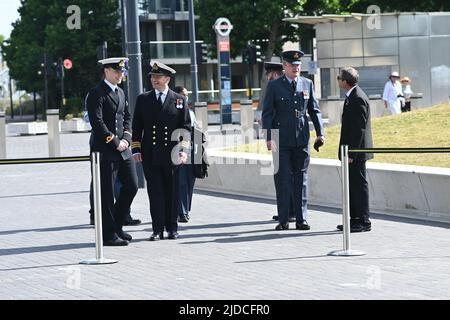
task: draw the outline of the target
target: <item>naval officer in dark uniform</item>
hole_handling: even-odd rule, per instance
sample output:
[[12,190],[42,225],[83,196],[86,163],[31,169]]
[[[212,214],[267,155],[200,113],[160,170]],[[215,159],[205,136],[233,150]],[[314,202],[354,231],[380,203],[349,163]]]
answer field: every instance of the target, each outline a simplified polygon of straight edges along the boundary
[[296,219],[296,229],[303,230],[311,229],[307,222],[307,171],[310,157],[309,150],[309,141],[310,135],[308,114],[312,121],[317,135],[314,145],[317,150],[324,142],[324,132],[320,109],[314,94],[313,81],[300,76],[301,59],[303,52],[296,50],[282,52],[284,73],[282,77],[269,82],[264,100],[262,117],[263,123],[263,129],[267,130],[267,148],[273,152],[275,171],[274,177],[276,192],[279,224],[274,229],[281,230],[289,229],[289,212],[290,198],[292,194]]
[[149,239],[151,241],[159,240],[164,238],[164,228],[168,233],[168,239],[178,239],[178,222],[177,224],[179,205],[179,166],[186,162],[190,146],[191,122],[185,98],[171,90],[168,85],[172,76],[176,71],[160,62],[156,61],[151,63],[152,68],[150,72],[151,82],[154,90],[142,94],[137,97],[133,120],[132,152],[135,160],[142,163],[147,184],[147,190],[149,198],[152,221],[153,233]]
[[[124,220],[138,189],[138,184],[135,164],[130,148],[132,135],[131,130],[131,117],[128,104],[123,91],[118,85],[123,79],[128,58],[106,58],[98,62],[102,65],[104,79],[94,88],[90,90],[86,98],[86,103],[88,114],[92,128],[90,143],[91,152],[100,152],[100,162],[102,213],[103,241],[105,246],[120,246],[127,245],[132,238],[129,234],[123,231]],[[118,199],[114,200],[114,184],[118,176],[121,181],[122,187]]]

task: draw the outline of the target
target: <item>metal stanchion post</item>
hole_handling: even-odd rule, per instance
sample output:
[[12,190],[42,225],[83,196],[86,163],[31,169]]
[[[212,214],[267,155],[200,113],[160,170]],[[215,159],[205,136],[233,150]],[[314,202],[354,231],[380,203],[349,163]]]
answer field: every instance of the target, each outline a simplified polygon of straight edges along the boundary
[[49,157],[60,157],[61,154],[60,149],[60,139],[59,116],[59,109],[48,109],[46,112],[47,116],[48,138]]
[[6,159],[6,129],[5,114],[4,112],[0,112],[0,159]]
[[194,110],[197,121],[198,121],[201,128],[204,133],[207,133],[208,129],[208,113],[207,102],[202,102],[198,101],[194,103]]
[[365,255],[365,252],[356,250],[351,250],[350,239],[350,215],[349,192],[349,174],[348,151],[348,145],[342,145],[340,150],[341,154],[341,164],[342,186],[342,193],[343,215],[343,250],[332,251],[327,255],[336,256],[358,256]]
[[240,122],[241,126],[242,138],[244,144],[248,144],[253,142],[254,133],[253,130],[254,115],[253,108],[252,104],[253,104],[252,100],[241,100],[240,103]]
[[96,258],[94,259],[84,260],[79,263],[82,264],[110,264],[118,262],[117,260],[109,259],[105,259],[103,256],[103,249],[102,226],[101,203],[101,195],[100,172],[100,156],[99,152],[93,152],[92,155],[91,162],[93,182],[94,202],[95,228],[96,250]]

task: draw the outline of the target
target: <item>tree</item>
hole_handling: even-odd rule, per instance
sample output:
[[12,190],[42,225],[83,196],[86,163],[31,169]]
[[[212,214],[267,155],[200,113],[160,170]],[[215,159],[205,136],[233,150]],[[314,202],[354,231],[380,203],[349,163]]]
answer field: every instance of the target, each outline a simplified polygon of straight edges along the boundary
[[442,11],[446,11],[450,10],[450,2],[447,0],[402,0],[398,1],[386,0],[354,0],[348,5],[348,9],[352,12],[367,13],[367,8],[372,5],[376,5],[381,8],[381,12],[427,12]]
[[[196,13],[202,18],[196,21],[200,37],[210,45],[212,57],[216,55],[216,36],[211,28],[218,17],[227,17],[233,25],[233,30],[230,35],[231,47],[231,56],[235,57],[241,53],[249,41],[259,44],[266,60],[270,60],[272,56],[281,54],[283,44],[289,41],[298,42],[302,33],[297,25],[283,21],[284,18],[293,17],[298,14],[304,15],[330,13],[339,13],[342,9],[339,0],[243,0],[239,1],[231,0],[197,0],[196,5]],[[304,26],[304,34],[311,33],[312,29]],[[261,77],[261,87],[265,88],[265,76]]]
[[[100,6],[97,0],[22,0],[19,10],[20,19],[13,23],[13,28],[10,39],[6,40],[3,44],[5,59],[8,63],[11,77],[17,80],[20,88],[29,92],[43,92],[43,79],[41,64],[45,53],[52,58],[53,62],[57,62],[59,58],[70,58],[73,62],[73,68],[65,73],[65,81],[66,97],[84,97],[89,89],[99,81],[99,72],[96,64],[97,59],[96,48],[106,40],[108,44],[109,56],[120,54],[121,34],[119,27],[119,21],[118,0],[102,0]],[[56,78],[55,66],[51,64],[49,70],[49,107],[59,106],[60,96],[59,82]],[[77,5],[81,9],[80,16],[81,22],[80,29],[69,29],[66,23],[71,14],[66,12],[69,5]]]

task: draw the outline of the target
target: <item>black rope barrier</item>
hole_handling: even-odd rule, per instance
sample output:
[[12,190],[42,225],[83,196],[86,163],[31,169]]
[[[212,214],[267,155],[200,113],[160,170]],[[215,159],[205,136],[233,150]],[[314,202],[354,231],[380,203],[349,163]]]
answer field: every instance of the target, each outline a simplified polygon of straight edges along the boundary
[[33,158],[11,159],[0,159],[0,165],[6,165],[27,164],[31,164],[54,163],[73,162],[90,161],[90,156],[74,156],[72,157],[64,157],[42,158]]
[[349,149],[348,152],[351,153],[450,153],[450,147],[440,147],[436,148],[375,148],[353,149]]

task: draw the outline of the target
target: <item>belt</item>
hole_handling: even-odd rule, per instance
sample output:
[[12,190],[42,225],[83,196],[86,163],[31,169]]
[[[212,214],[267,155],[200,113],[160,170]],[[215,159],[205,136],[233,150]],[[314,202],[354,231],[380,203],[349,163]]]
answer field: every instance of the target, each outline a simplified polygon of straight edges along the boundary
[[301,111],[297,110],[294,110],[294,115],[297,119],[298,118],[302,117],[302,115]]

